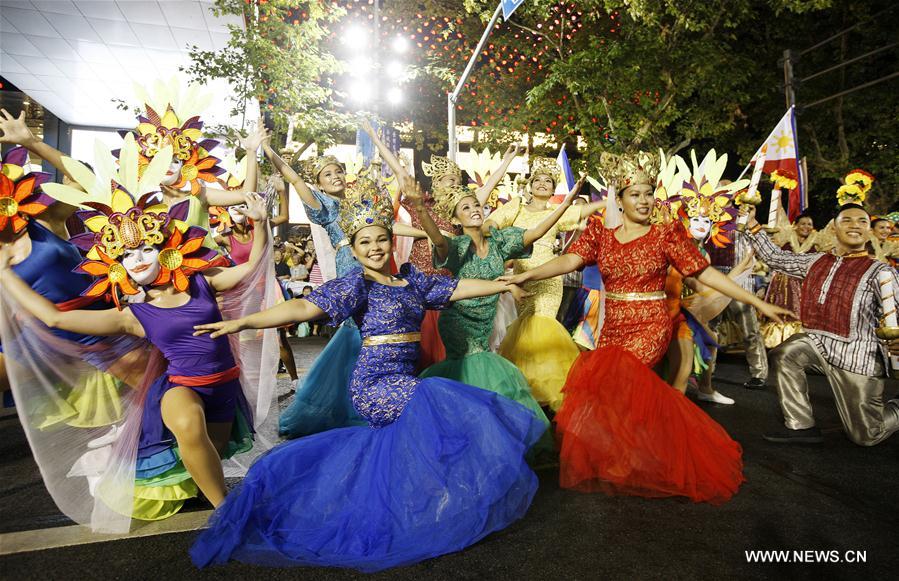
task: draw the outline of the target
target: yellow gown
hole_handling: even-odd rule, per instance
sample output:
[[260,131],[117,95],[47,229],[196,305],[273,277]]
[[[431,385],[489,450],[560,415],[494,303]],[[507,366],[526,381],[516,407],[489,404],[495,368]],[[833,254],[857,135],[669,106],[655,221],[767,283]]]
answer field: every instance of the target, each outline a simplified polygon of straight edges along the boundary
[[[499,349],[499,353],[514,363],[520,369],[530,385],[535,399],[542,405],[547,405],[555,411],[562,404],[562,391],[569,369],[579,354],[579,350],[568,332],[556,319],[563,293],[562,276],[541,281],[527,283],[523,288],[534,295],[523,300],[519,306],[519,318],[509,326],[507,333]],[[513,265],[515,274],[522,273],[542,265],[555,257],[553,251],[554,241],[560,232],[575,230],[580,221],[580,209],[572,206],[544,236],[534,243],[531,258],[514,260]],[[537,213],[526,209],[521,198],[515,198],[492,213],[488,218],[500,228],[512,226],[528,229],[536,226],[553,212],[553,206]]]

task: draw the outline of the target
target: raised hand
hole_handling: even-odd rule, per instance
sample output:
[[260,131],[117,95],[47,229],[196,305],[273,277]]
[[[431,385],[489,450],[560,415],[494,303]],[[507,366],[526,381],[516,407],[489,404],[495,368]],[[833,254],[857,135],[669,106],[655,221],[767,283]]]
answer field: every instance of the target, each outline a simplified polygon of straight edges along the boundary
[[424,195],[420,185],[413,176],[405,175],[401,181],[401,186],[403,197],[413,208],[418,209],[423,208],[424,199]]
[[370,136],[375,136],[375,131],[368,118],[364,118],[361,123],[361,127],[364,132]]
[[567,205],[571,205],[578,195],[586,179],[586,175],[581,175],[580,179],[576,183],[563,200],[563,204]]
[[4,109],[0,109],[0,139],[0,143],[6,143],[23,145],[27,145],[36,138],[27,126],[25,122],[25,111],[21,111],[19,116],[15,117]]
[[261,118],[257,120],[255,129],[252,131],[245,137],[240,138],[239,143],[248,153],[255,152],[263,142],[268,140],[270,137],[268,131],[264,125],[264,120]]
[[245,329],[244,325],[238,320],[228,320],[224,321],[197,325],[193,326],[195,330],[192,336],[198,336],[210,334],[210,338],[216,338],[224,335],[236,333]]
[[238,207],[235,208],[238,212],[255,221],[262,221],[267,217],[266,204],[265,200],[262,197],[255,193],[246,193],[245,198],[246,208]]

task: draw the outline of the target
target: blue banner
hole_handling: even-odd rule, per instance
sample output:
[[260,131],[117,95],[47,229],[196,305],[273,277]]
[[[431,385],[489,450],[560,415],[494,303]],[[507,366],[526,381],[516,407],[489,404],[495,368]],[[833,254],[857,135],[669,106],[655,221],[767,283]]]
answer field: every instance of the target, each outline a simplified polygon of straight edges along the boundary
[[525,0],[501,0],[501,2],[504,20],[508,21],[511,17],[515,10],[523,4]]

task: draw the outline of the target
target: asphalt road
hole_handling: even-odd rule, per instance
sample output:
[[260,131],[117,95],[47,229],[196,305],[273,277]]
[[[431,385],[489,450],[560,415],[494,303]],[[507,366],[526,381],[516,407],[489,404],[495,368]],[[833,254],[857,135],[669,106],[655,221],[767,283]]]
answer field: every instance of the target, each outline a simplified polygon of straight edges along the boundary
[[[716,384],[720,391],[738,400],[735,406],[700,405],[744,446],[746,484],[733,500],[719,508],[675,499],[650,500],[563,491],[557,485],[557,468],[540,469],[541,486],[529,513],[518,523],[462,552],[372,576],[379,579],[610,579],[773,578],[896,578],[899,567],[899,514],[896,485],[899,480],[899,435],[872,449],[855,446],[843,436],[830,391],[822,378],[813,378],[813,403],[827,442],[819,446],[778,446],[763,441],[759,434],[781,422],[773,392],[748,391],[739,386],[749,376],[739,356],[727,356],[719,367]],[[363,576],[350,571],[326,569],[267,570],[235,563],[199,572],[192,567],[186,552],[196,532],[188,531],[4,555],[0,559],[0,579],[218,579],[263,576],[268,579],[348,579]],[[56,510],[41,483],[16,417],[0,418],[0,549],[15,531],[38,531],[37,539],[71,523]],[[805,563],[748,563],[747,550],[788,550],[790,559],[805,558]],[[299,368],[305,370],[324,343],[307,338],[294,344]],[[808,561],[824,558],[854,559],[865,563],[821,564]],[[208,507],[196,502],[191,511],[207,511]],[[285,379],[279,387],[285,393],[290,384]],[[195,513],[194,520],[205,518],[204,513]]]

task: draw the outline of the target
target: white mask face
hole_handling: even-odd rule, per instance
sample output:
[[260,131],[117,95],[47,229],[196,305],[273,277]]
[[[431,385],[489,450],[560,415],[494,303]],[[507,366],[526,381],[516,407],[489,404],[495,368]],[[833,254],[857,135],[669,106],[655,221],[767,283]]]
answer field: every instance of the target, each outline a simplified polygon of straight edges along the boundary
[[694,238],[701,241],[706,239],[710,232],[712,224],[711,220],[707,217],[701,216],[699,217],[691,217],[689,223],[689,231]]
[[178,159],[173,159],[171,163],[168,171],[162,180],[161,185],[170,186],[179,181],[182,167],[184,162]]
[[139,286],[143,286],[151,284],[158,276],[160,271],[160,265],[158,261],[160,251],[154,246],[144,243],[139,248],[126,250],[122,258],[122,264],[130,276]]
[[238,224],[243,224],[246,220],[246,216],[237,210],[240,209],[247,210],[247,204],[240,204],[238,205],[228,207],[228,212],[230,216],[233,223]]

